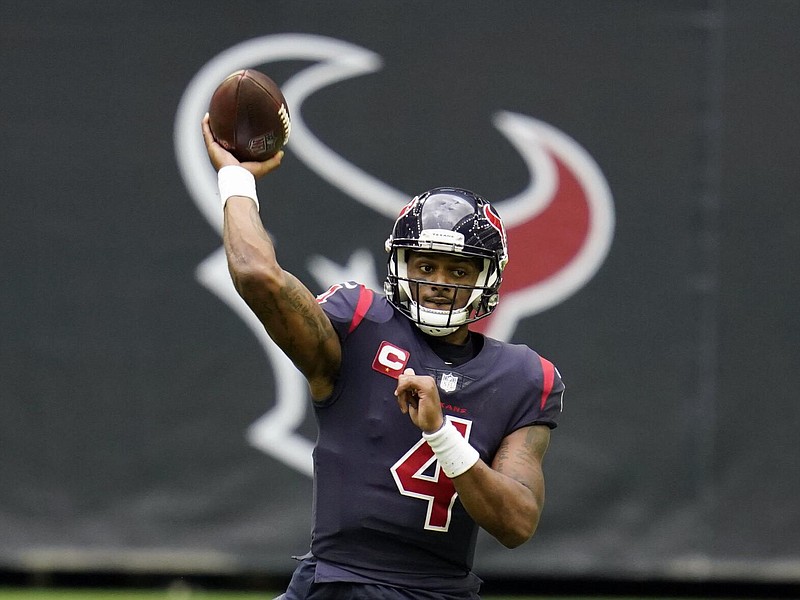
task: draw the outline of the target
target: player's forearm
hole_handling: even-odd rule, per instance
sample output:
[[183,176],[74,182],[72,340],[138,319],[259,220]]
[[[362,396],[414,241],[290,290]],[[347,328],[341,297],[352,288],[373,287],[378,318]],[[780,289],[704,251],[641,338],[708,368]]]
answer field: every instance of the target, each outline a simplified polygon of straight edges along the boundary
[[[506,546],[515,547],[526,541],[533,535],[538,522],[544,495],[543,475],[540,467],[549,432],[546,428],[530,427],[518,429],[504,438],[491,467],[480,459],[479,453],[459,431],[450,418],[446,418],[438,430],[430,431],[423,427],[423,437],[433,451],[443,473],[453,481],[463,505],[473,519]],[[418,377],[412,373],[401,375],[397,389],[398,401],[416,384],[418,415],[414,418],[413,402],[409,402],[409,412],[416,425],[421,426],[420,415],[432,406],[425,399],[437,390],[431,377]]]
[[265,286],[269,285],[271,279],[279,279],[283,271],[277,263],[272,242],[260,221],[259,213],[252,201],[247,198],[233,197],[226,203],[223,238],[230,273],[238,291],[242,293],[242,286],[255,281]]
[[252,202],[248,198],[231,197],[225,208],[223,239],[229,270],[235,289],[263,324],[272,337],[283,341],[288,335],[288,322],[285,313],[288,309],[281,303],[282,291],[286,285],[287,275],[277,263],[273,245],[261,223],[259,214]]
[[532,537],[538,525],[544,498],[543,479],[539,482],[537,493],[515,480],[494,470],[482,461],[478,461],[471,469],[453,480],[460,499],[466,510],[475,521],[479,525],[504,545],[510,549],[520,545]]

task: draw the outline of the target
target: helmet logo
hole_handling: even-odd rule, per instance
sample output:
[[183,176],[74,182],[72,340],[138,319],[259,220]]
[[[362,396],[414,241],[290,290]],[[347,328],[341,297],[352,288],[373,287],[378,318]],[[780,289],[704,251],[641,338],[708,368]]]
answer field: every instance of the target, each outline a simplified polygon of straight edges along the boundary
[[418,200],[418,197],[415,197],[405,205],[401,210],[398,216],[398,218],[402,217],[403,216],[409,212],[414,206]]
[[490,224],[499,232],[502,237],[504,245],[506,245],[507,241],[506,231],[503,223],[501,218],[498,216],[490,205],[485,205],[483,209],[484,214]]

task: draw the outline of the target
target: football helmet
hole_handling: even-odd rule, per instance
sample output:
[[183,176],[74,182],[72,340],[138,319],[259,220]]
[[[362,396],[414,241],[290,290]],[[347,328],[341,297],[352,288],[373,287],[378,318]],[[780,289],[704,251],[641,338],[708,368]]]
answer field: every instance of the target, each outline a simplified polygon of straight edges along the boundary
[[[435,336],[449,335],[464,324],[474,322],[491,314],[497,305],[503,271],[508,261],[506,232],[501,219],[489,202],[471,191],[449,187],[433,188],[417,196],[403,208],[384,247],[389,254],[388,273],[384,288],[388,301],[418,326],[424,333]],[[483,265],[474,286],[452,285],[454,304],[457,290],[466,288],[472,291],[464,307],[451,305],[447,310],[433,309],[421,306],[415,301],[416,294],[412,294],[412,285],[416,291],[427,282],[408,278],[408,251],[446,253],[482,259]]]

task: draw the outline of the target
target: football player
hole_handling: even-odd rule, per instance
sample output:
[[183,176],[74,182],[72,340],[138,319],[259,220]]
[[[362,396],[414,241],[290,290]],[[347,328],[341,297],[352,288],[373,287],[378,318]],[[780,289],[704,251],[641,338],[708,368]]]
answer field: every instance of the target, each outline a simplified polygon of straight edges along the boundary
[[478,598],[481,580],[471,571],[479,526],[511,549],[529,540],[537,528],[544,501],[543,459],[560,410],[564,386],[554,365],[526,346],[503,343],[470,330],[470,324],[491,314],[498,303],[503,271],[508,260],[505,229],[495,209],[481,196],[459,188],[437,188],[416,196],[401,212],[386,243],[389,269],[382,295],[355,282],[338,283],[316,298],[296,277],[282,269],[260,216],[254,180],[279,167],[283,152],[262,163],[240,163],[212,139],[207,116],[201,125],[209,157],[216,170],[224,215],[224,244],[233,284],[271,336],[307,379],[319,432],[314,454],[314,523],[309,554],[301,558],[283,599],[433,599]]

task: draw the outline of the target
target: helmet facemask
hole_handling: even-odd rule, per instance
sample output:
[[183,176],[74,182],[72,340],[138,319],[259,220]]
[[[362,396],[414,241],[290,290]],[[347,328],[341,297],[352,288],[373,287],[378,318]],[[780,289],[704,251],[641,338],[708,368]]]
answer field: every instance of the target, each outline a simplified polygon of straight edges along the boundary
[[[394,250],[392,263],[397,267],[391,270],[386,286],[397,290],[397,303],[402,307],[401,311],[408,316],[426,335],[443,336],[454,332],[462,325],[473,322],[489,314],[497,301],[496,289],[488,279],[496,279],[496,270],[492,267],[490,259],[482,258],[483,267],[474,285],[449,284],[437,282],[436,287],[452,290],[452,301],[448,308],[445,304],[442,309],[435,309],[423,306],[414,299],[420,299],[420,287],[433,285],[428,281],[421,279],[413,279],[408,276],[408,255],[410,249],[401,247]],[[458,292],[468,290],[470,294],[465,304],[457,301],[464,295]],[[489,276],[494,270],[494,277]]]

